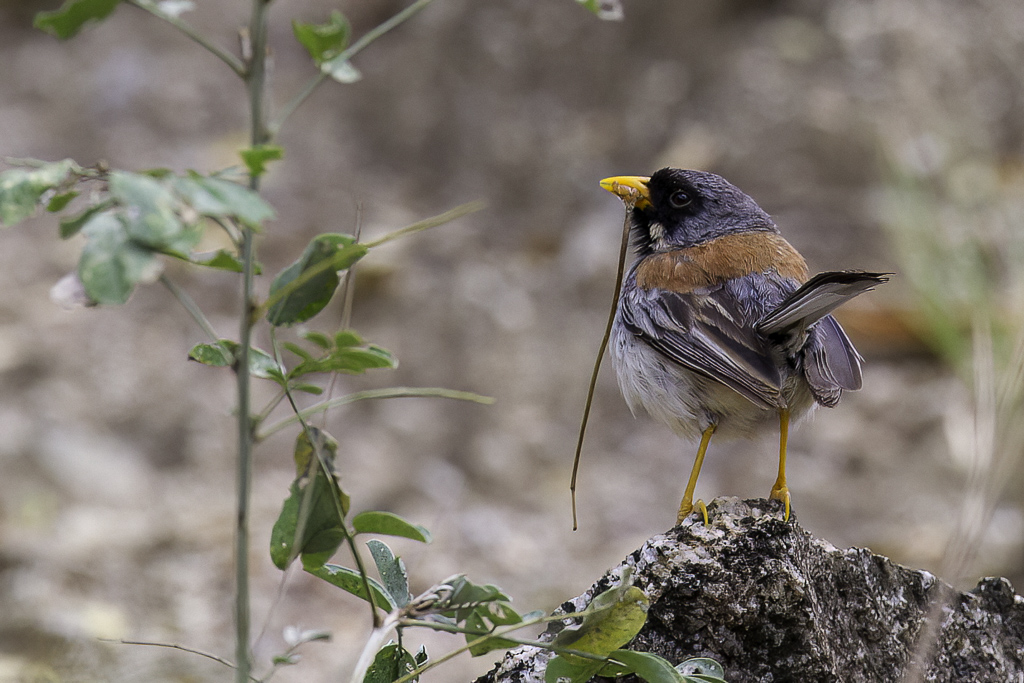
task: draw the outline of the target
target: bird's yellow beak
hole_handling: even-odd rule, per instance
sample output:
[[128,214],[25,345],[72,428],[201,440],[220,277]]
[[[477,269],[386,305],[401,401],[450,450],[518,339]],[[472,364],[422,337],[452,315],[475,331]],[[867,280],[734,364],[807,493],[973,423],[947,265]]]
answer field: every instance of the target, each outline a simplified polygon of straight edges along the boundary
[[633,206],[642,210],[650,205],[650,196],[648,187],[649,177],[631,176],[618,176],[604,179],[600,181],[600,187],[616,195],[628,206]]

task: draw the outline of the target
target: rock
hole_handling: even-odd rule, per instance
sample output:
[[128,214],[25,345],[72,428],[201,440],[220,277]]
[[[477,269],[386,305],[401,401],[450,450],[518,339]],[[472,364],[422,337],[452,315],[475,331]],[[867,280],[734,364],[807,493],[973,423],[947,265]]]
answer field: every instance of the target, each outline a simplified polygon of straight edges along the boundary
[[[711,502],[707,527],[695,514],[666,534],[654,536],[584,594],[562,605],[561,611],[578,611],[619,579],[625,567],[633,567],[634,582],[651,600],[647,623],[629,648],[656,653],[676,664],[691,657],[711,657],[723,664],[729,683],[901,681],[918,650],[917,637],[930,612],[942,615],[941,638],[922,650],[931,654],[921,681],[960,683],[1024,681],[1024,601],[1004,578],[984,578],[972,592],[960,593],[927,572],[907,569],[865,549],[841,549],[804,531],[794,519],[783,523],[779,503],[725,498]],[[524,646],[513,651],[478,683],[542,683],[548,652]],[[541,638],[546,639],[565,626],[560,621]],[[937,600],[946,600],[943,608],[932,609]]]

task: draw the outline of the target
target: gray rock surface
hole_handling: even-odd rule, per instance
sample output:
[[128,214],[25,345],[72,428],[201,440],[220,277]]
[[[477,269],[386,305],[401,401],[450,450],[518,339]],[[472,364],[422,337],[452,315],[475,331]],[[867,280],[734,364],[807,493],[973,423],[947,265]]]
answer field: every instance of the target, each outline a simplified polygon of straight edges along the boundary
[[[667,534],[654,536],[580,596],[562,605],[561,610],[578,611],[611,585],[617,584],[624,568],[633,567],[634,581],[652,600],[647,623],[629,648],[654,652],[676,663],[691,657],[712,657],[724,665],[729,683],[901,681],[918,648],[918,637],[935,600],[945,599],[940,637],[934,647],[923,680],[934,682],[1006,682],[1024,680],[1024,601],[1004,578],[984,578],[972,592],[959,593],[928,572],[909,569],[862,548],[841,549],[804,531],[794,519],[783,523],[778,505],[769,501],[722,498],[709,505],[710,524],[706,526],[695,515]],[[525,683],[542,680],[548,653],[534,648],[518,648],[477,683]]]

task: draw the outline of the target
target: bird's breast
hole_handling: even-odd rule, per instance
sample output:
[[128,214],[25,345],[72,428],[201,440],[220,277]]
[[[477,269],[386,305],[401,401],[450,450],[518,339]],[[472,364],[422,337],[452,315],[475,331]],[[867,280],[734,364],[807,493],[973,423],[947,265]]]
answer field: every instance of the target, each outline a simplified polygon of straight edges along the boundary
[[699,245],[650,255],[644,258],[636,267],[636,285],[644,290],[657,289],[686,293],[750,274],[773,270],[783,277],[803,282],[809,277],[806,263],[799,253],[780,235],[770,232],[749,232],[723,236]]

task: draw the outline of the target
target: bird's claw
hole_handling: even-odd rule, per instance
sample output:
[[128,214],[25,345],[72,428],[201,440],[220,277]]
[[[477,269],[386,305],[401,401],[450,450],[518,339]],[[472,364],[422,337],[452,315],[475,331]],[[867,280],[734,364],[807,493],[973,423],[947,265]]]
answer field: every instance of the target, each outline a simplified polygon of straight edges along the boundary
[[784,484],[780,486],[778,485],[774,486],[770,493],[770,499],[779,501],[783,503],[785,512],[784,517],[784,521],[788,522],[791,514],[791,496],[788,487]]
[[676,524],[680,525],[693,510],[695,506],[700,510],[705,526],[709,526],[709,518],[707,508],[702,499],[698,499],[695,503],[685,500],[681,503],[677,518]]

